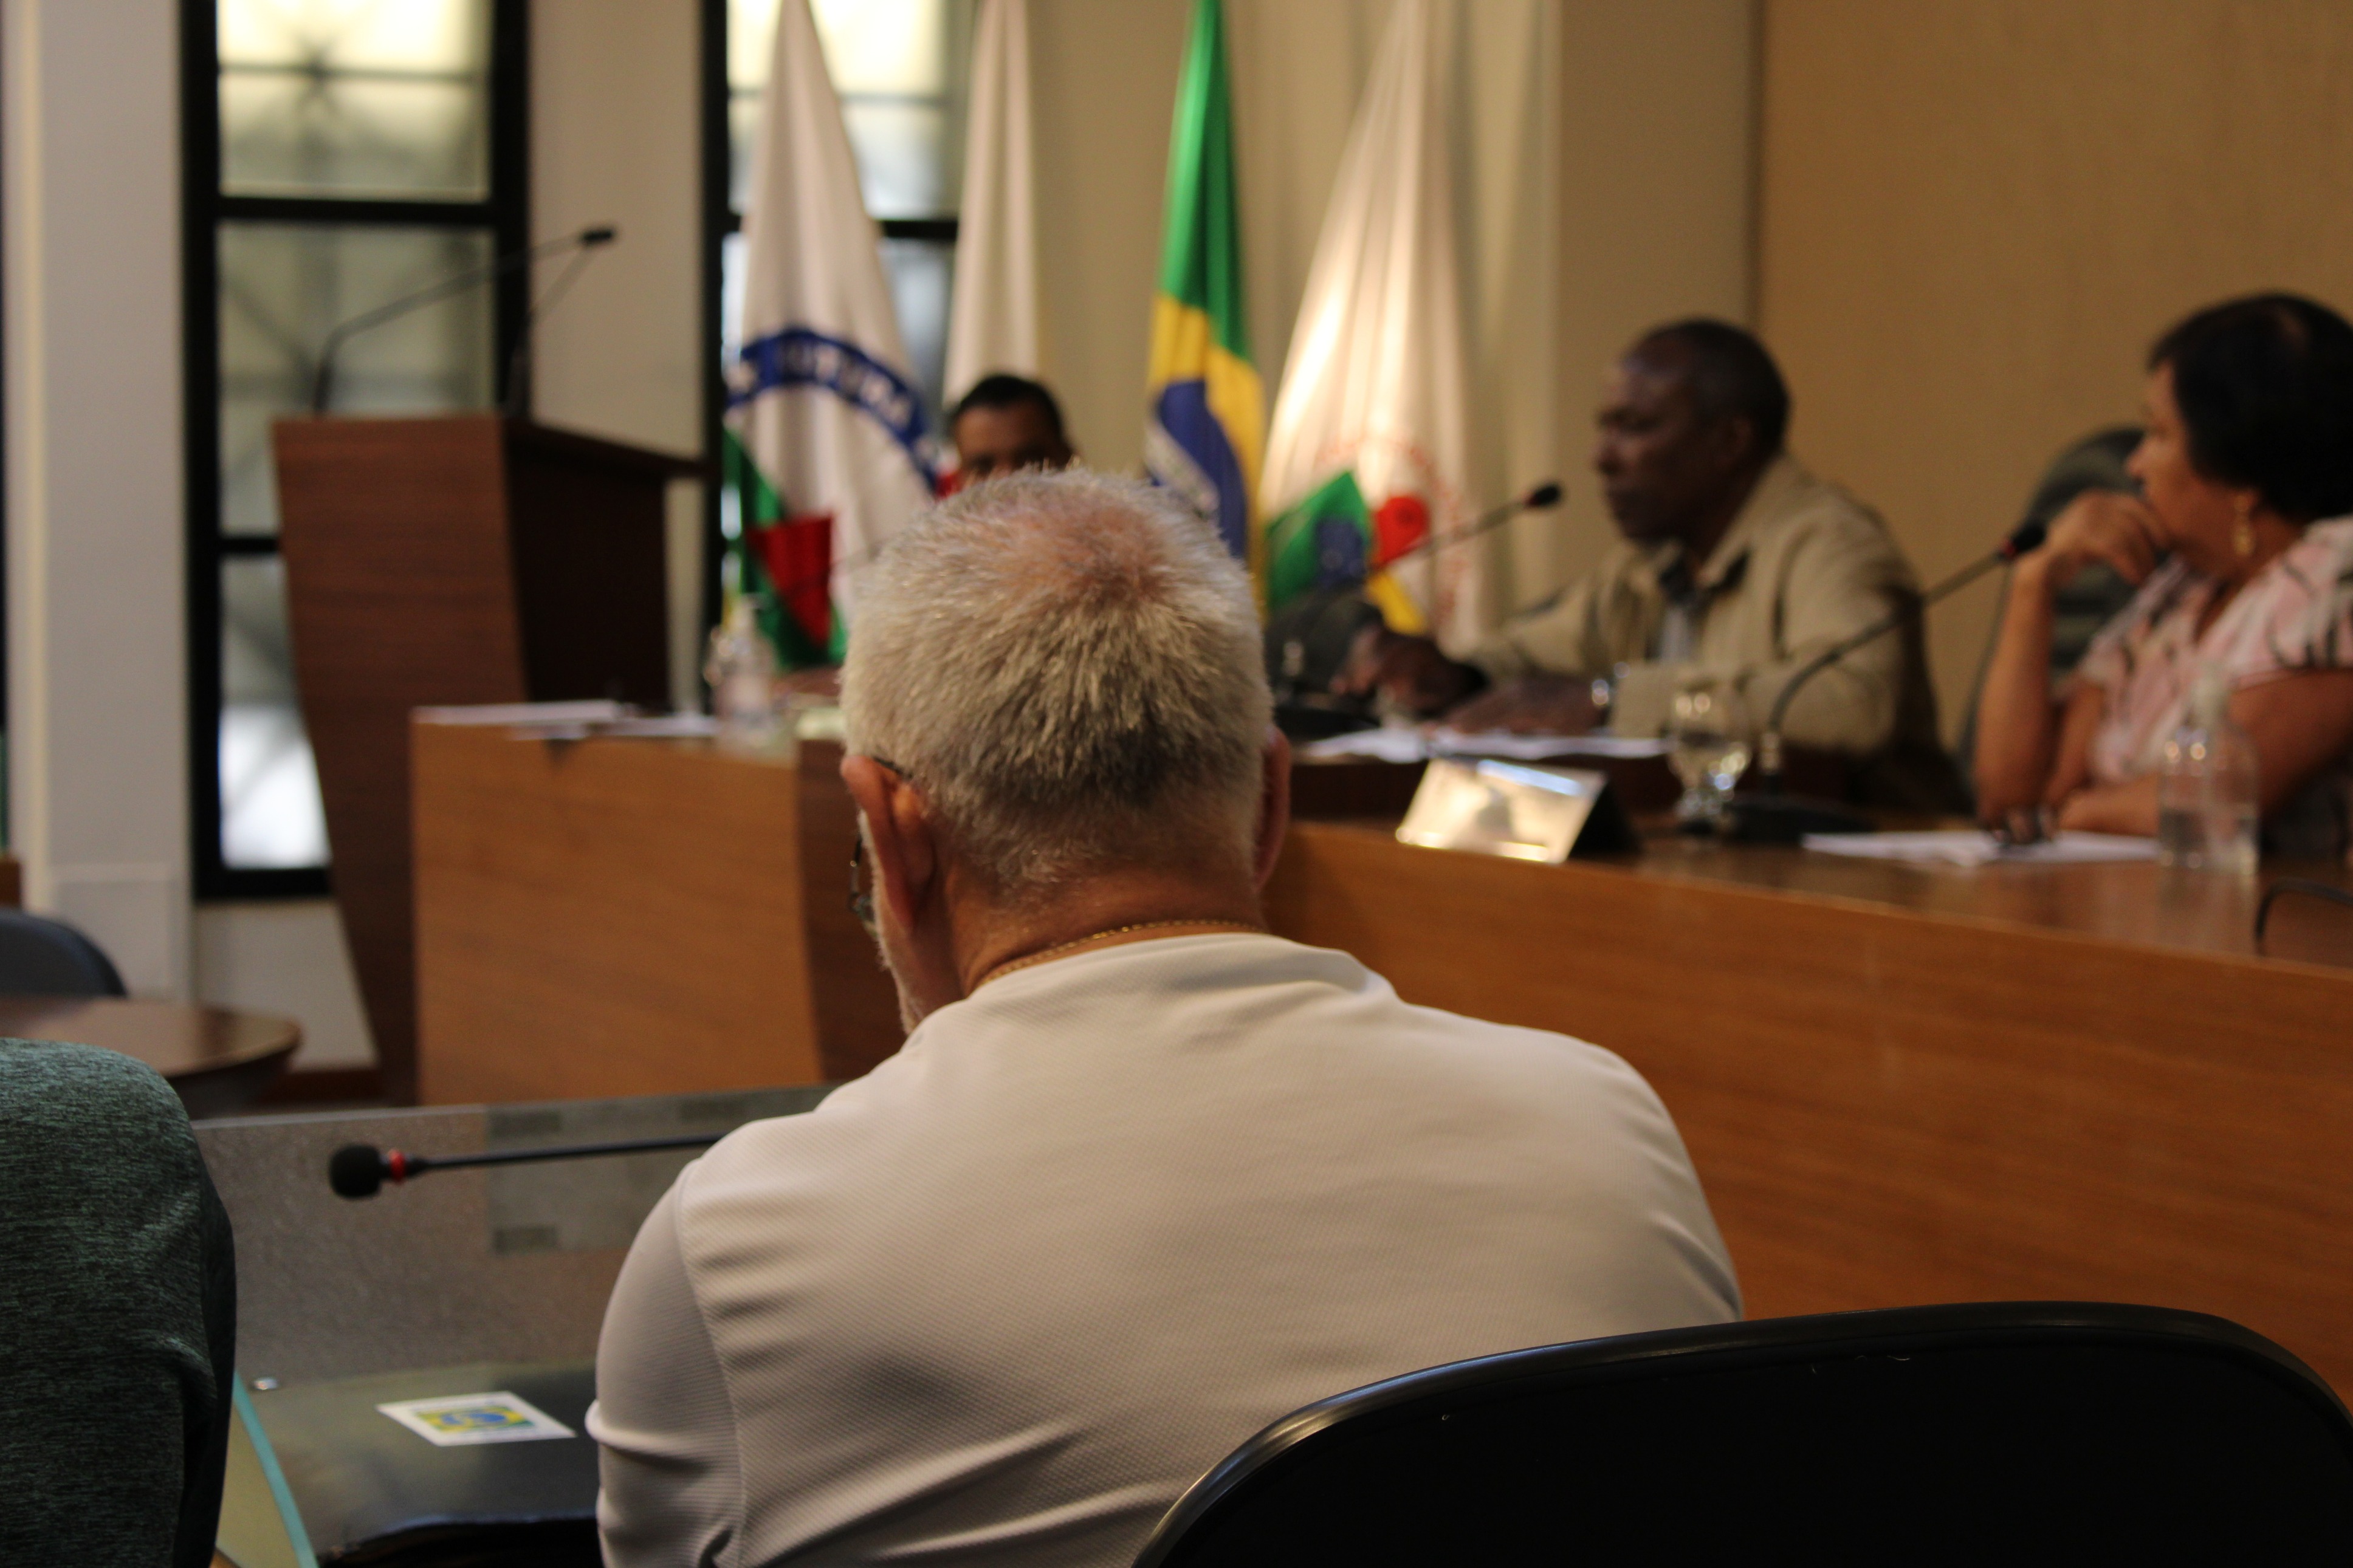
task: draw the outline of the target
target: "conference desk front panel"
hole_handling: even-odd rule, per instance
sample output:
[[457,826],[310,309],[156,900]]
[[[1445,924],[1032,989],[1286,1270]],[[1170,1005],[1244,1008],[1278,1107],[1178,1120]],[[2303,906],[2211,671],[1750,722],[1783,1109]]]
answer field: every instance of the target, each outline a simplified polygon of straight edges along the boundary
[[[2057,1298],[2148,1302],[2219,1313],[2278,1339],[2347,1391],[2353,1378],[2353,969],[2248,955],[2252,887],[2164,873],[2153,866],[2009,867],[1951,873],[1905,867],[1846,868],[1799,851],[1684,851],[1672,841],[1635,863],[1541,866],[1409,847],[1372,826],[1308,823],[1297,826],[1270,889],[1270,915],[1286,936],[1354,952],[1414,1002],[1577,1036],[1618,1051],[1650,1079],[1677,1121],[1740,1274],[1748,1314],[1759,1317],[1947,1300]],[[1807,889],[1817,882],[1910,890],[1904,903]],[[2339,922],[2335,950],[2353,959],[2353,922]]]
[[894,990],[845,902],[854,815],[830,763],[793,764],[725,753],[703,742],[521,738],[504,728],[417,721],[412,739],[420,1100],[427,1104],[491,1103],[719,1090],[836,1081],[861,1074],[900,1044]]
[[[2249,933],[2255,887],[2135,865],[1950,870],[1843,862],[1793,850],[1694,849],[1672,839],[1629,861],[1544,866],[1401,847],[1380,823],[1298,821],[1269,889],[1269,919],[1282,935],[1355,952],[1412,1001],[1588,1038],[1626,1057],[1658,1089],[1689,1144],[1756,1316],[1987,1298],[2155,1302],[2221,1313],[2273,1336],[2353,1391],[2353,918],[2281,908],[2276,947],[2315,961],[2255,956]],[[420,725],[416,747],[421,1002],[427,1095],[438,1102],[654,1093],[854,1078],[897,1046],[895,1008],[869,942],[843,908],[852,817],[833,747],[805,747],[799,769],[665,742],[525,742],[494,731]],[[1307,811],[1354,812],[1402,793],[1388,782],[1319,773],[1301,779]]]

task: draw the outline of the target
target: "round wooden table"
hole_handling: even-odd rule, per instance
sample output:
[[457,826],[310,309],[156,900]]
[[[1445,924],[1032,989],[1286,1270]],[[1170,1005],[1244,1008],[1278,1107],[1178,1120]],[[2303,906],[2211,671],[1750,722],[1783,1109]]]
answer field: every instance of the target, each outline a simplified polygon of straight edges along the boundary
[[291,1019],[212,1006],[142,1000],[0,994],[0,1036],[79,1043],[119,1051],[146,1063],[171,1082],[192,1117],[222,1114],[247,1106],[280,1075],[301,1039],[300,1026]]

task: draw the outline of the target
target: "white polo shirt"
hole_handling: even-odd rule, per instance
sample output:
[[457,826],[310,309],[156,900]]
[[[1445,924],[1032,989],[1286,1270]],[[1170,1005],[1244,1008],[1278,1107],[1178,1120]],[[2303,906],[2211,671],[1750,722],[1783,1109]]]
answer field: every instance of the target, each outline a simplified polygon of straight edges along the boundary
[[603,1330],[591,1433],[604,1447],[600,1523],[612,1565],[851,1563],[1124,1564],[1188,1484],[1261,1427],[1301,1405],[1388,1376],[1486,1352],[1737,1317],[1735,1276],[1682,1143],[1656,1095],[1616,1056],[1574,1039],[1409,1005],[1351,957],[1266,936],[1228,933],[1150,941],[1061,958],[1008,974],[927,1019],[900,1053],[807,1114],[746,1125],[687,1168],[646,1223],[618,1279]]

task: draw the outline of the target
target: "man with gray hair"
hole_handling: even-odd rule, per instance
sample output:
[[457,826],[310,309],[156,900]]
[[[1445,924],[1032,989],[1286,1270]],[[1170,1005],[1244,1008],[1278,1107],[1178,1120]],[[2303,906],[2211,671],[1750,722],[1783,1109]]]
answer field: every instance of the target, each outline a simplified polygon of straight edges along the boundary
[[604,1447],[600,1523],[609,1564],[909,1561],[965,1563],[1124,1564],[1180,1492],[1229,1450],[1293,1408],[1368,1382],[1478,1353],[1736,1317],[1734,1275],[1682,1144],[1656,1096],[1615,1056],[1567,1037],[1409,1006],[1353,959],[1269,935],[1258,900],[1285,830],[1289,755],[1271,717],[1249,583],[1206,528],[1146,487],[1072,472],[997,479],[958,496],[899,537],[866,579],[845,674],[846,782],[860,808],[876,933],[913,1033],[902,1052],[807,1115],[747,1125],[687,1168],[645,1224],[607,1309],[590,1430]]

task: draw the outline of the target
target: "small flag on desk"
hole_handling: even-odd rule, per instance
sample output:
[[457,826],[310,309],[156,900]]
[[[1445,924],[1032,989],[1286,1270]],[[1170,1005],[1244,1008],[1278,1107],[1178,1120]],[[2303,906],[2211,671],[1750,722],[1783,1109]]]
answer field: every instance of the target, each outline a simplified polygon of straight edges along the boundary
[[1246,316],[1221,0],[1195,0],[1187,54],[1182,69],[1172,135],[1160,275],[1154,306],[1145,461],[1154,481],[1170,489],[1215,528],[1236,557],[1255,563],[1253,505],[1263,447],[1263,391],[1251,360]]
[[1264,573],[1266,608],[1271,616],[1301,595],[1320,589],[1359,585],[1391,629],[1411,635],[1425,634],[1429,626],[1420,606],[1387,568],[1429,539],[1429,508],[1418,494],[1405,493],[1388,497],[1377,510],[1368,505],[1353,471],[1343,471],[1322,484],[1298,504],[1267,523]]

